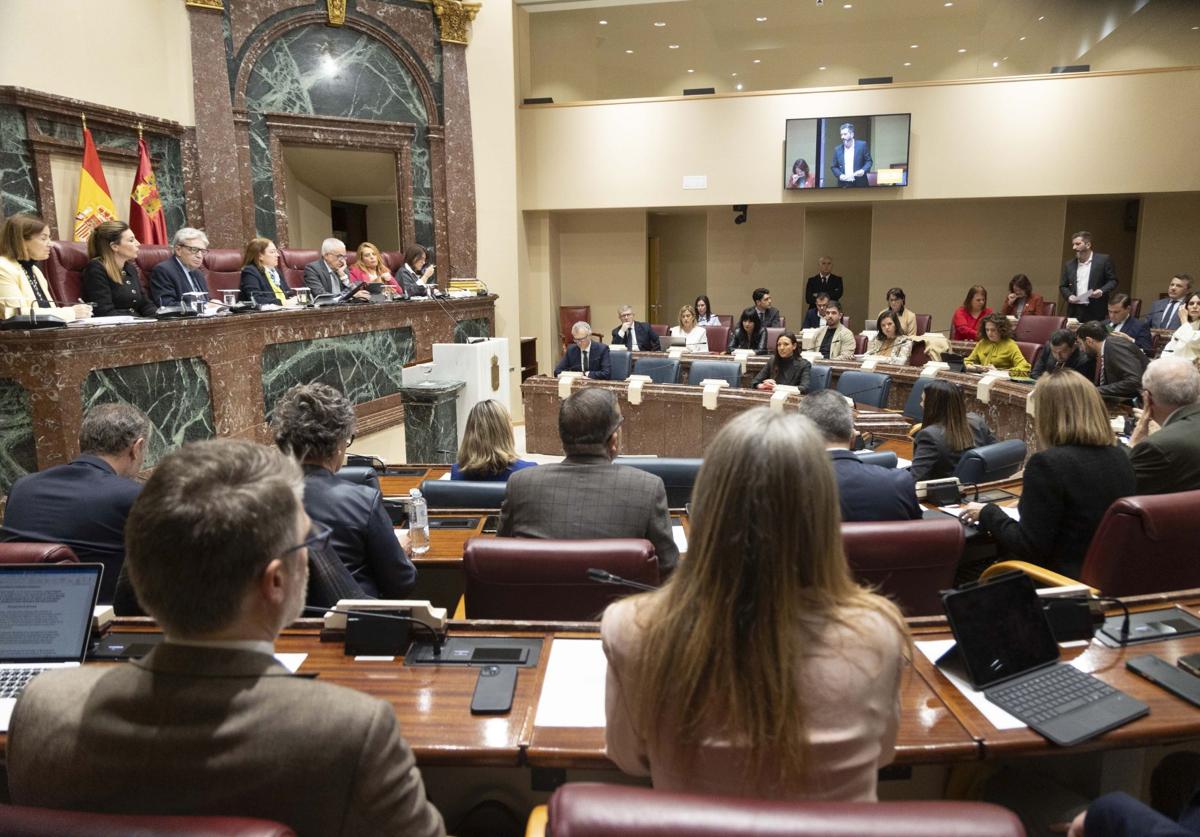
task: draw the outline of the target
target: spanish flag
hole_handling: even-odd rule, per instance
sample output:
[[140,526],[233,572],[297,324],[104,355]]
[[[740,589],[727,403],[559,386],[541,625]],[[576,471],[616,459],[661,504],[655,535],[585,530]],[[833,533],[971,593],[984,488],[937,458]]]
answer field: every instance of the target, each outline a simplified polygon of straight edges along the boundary
[[84,127],[83,131],[84,149],[77,209],[74,219],[74,241],[87,241],[95,227],[106,221],[117,220],[117,215],[90,130]]
[[160,196],[145,140],[139,136],[139,162],[135,180],[130,197],[130,207],[129,224],[141,244],[167,244],[167,236],[164,215]]

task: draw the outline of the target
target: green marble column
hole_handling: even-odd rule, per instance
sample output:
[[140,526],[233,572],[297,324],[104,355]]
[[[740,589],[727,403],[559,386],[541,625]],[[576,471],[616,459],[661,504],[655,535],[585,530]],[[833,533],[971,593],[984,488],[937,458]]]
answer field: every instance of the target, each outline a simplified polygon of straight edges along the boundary
[[456,461],[458,445],[456,400],[458,392],[466,386],[464,381],[430,381],[417,386],[401,387],[400,394],[404,405],[406,452],[407,462],[426,464],[448,464]]
[[0,379],[0,495],[6,495],[14,482],[21,476],[37,470],[36,448],[29,394],[18,382],[10,379]]

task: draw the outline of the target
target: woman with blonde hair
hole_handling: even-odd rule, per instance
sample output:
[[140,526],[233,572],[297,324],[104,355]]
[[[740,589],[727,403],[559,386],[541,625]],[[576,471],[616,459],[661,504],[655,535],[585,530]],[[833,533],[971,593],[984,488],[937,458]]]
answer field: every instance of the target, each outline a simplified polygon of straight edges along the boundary
[[758,407],[724,426],[710,445],[694,486],[690,553],[660,590],[620,600],[604,612],[601,629],[608,666],[606,700],[606,751],[625,773],[650,776],[655,789],[784,799],[875,800],[878,768],[891,762],[898,721],[898,691],[908,645],[905,625],[896,606],[855,583],[843,552],[837,484],[824,441],[809,419]]
[[287,298],[295,295],[295,290],[289,287],[278,271],[280,256],[277,246],[269,238],[257,237],[248,242],[243,257],[243,265],[240,276],[240,294],[244,300],[261,304],[285,304]]
[[458,453],[458,460],[451,468],[451,480],[494,481],[506,482],[513,472],[538,464],[520,459],[516,453],[510,415],[502,403],[492,400],[485,400],[477,403],[469,414]]
[[85,318],[92,314],[88,305],[78,305],[65,309],[58,306],[37,263],[49,257],[51,240],[49,226],[42,218],[26,213],[20,213],[7,218],[0,233],[0,318],[27,313],[34,308],[45,313],[64,315],[64,319]]
[[995,504],[970,503],[965,506],[961,517],[992,533],[1003,549],[1016,557],[1077,579],[1092,537],[1109,506],[1117,499],[1136,493],[1136,481],[1129,457],[1118,444],[1104,403],[1092,381],[1070,369],[1048,372],[1039,379],[1032,392],[1035,411],[1035,431],[1043,449],[1031,456],[1025,468],[1018,520],[1011,519]]
[[685,351],[690,353],[695,352],[709,352],[706,329],[698,323],[696,312],[691,305],[684,305],[679,311],[679,325],[669,328],[670,335],[677,337],[681,336],[685,338]]
[[81,273],[81,292],[83,300],[92,305],[94,316],[108,316],[133,315],[148,317],[156,315],[157,306],[150,300],[142,287],[135,261],[141,246],[131,228],[122,221],[106,221],[95,227],[88,241],[88,253],[90,260]]
[[356,263],[350,270],[350,279],[355,282],[364,282],[370,284],[381,283],[398,295],[403,294],[403,289],[391,273],[378,247],[370,242],[364,241],[358,247],[356,253]]

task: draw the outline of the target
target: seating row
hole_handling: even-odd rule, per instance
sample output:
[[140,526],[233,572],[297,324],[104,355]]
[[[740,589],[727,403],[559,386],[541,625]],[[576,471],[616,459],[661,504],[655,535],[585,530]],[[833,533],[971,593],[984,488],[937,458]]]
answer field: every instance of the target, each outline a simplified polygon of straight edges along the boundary
[[[52,242],[50,255],[45,265],[45,275],[52,294],[59,303],[65,305],[73,304],[82,297],[81,273],[89,261],[85,243],[58,241]],[[243,251],[233,249],[212,249],[205,254],[202,269],[205,273],[210,293],[215,298],[219,298],[222,290],[238,290],[243,262]],[[279,269],[288,285],[293,288],[304,288],[303,267],[320,258],[320,251],[313,249],[282,249]],[[166,245],[142,245],[135,261],[144,292],[149,296],[149,276],[152,269],[159,263],[173,256],[173,247]],[[393,274],[403,266],[403,254],[399,251],[385,251],[381,255]],[[350,251],[347,255],[347,266],[352,267],[356,260],[356,253]]]

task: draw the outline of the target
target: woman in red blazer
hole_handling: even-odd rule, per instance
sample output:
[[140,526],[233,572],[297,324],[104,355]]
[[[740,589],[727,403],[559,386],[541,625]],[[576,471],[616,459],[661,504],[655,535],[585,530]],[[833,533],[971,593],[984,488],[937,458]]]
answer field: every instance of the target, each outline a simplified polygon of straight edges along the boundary
[[952,319],[951,339],[976,341],[980,338],[979,326],[983,318],[993,313],[991,309],[987,307],[987,289],[980,285],[976,285],[971,287],[966,296],[963,305],[956,310]]
[[1028,276],[1024,274],[1016,274],[1010,281],[1008,288],[1008,294],[1002,307],[1002,313],[1007,316],[1021,317],[1025,313],[1041,315],[1044,301],[1042,296],[1034,292]]

